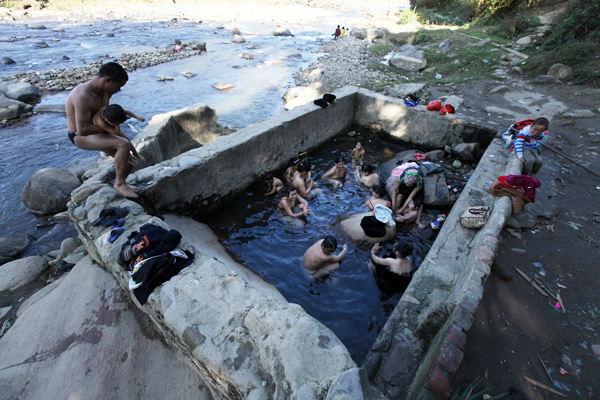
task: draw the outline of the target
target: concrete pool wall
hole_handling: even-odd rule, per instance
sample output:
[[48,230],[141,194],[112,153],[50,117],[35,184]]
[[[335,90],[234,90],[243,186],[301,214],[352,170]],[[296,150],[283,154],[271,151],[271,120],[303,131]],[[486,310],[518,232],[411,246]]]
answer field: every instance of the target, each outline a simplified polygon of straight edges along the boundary
[[[280,168],[300,150],[311,150],[352,126],[378,125],[385,132],[401,140],[429,148],[441,148],[448,144],[477,141],[489,147],[444,225],[434,245],[364,361],[363,368],[358,368],[341,342],[328,328],[305,313],[300,306],[288,303],[277,290],[231,259],[204,225],[185,217],[170,216],[163,221],[150,215],[138,204],[125,199],[112,189],[110,182],[114,173],[108,161],[89,173],[90,179],[72,194],[69,213],[86,248],[95,261],[112,272],[126,290],[129,277],[116,262],[118,251],[129,233],[147,222],[179,230],[183,235],[182,245],[196,255],[194,263],[153,293],[142,310],[148,314],[171,344],[181,351],[224,399],[276,399],[407,398],[443,397],[448,374],[460,360],[464,337],[479,301],[494,253],[499,232],[510,213],[510,203],[507,198],[494,199],[488,194],[485,182],[503,174],[507,166],[508,155],[492,130],[464,122],[459,118],[425,111],[424,107],[408,108],[398,99],[387,98],[362,89],[348,87],[337,91],[338,101],[325,109],[309,104],[219,138],[213,142],[199,143],[197,138],[218,136],[215,115],[202,104],[158,118],[136,140],[140,153],[147,158],[146,167],[133,173],[130,182],[141,184],[144,204],[158,212],[198,216],[209,212],[242,191],[263,173]],[[126,205],[131,208],[124,234],[113,244],[106,243],[111,229],[90,226],[103,208]],[[475,232],[460,227],[459,216],[468,204],[493,206],[492,216],[484,229]],[[512,161],[507,167],[512,170],[521,167]]]

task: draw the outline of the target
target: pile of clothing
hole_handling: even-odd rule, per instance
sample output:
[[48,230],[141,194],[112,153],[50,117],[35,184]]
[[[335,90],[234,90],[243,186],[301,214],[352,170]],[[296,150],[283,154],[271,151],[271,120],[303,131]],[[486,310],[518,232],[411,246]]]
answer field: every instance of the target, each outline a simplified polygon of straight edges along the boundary
[[154,224],[144,224],[139,231],[132,232],[122,247],[117,260],[124,270],[132,275],[128,286],[142,306],[145,304],[149,296],[155,288],[163,284],[176,275],[184,268],[192,263],[195,255],[187,251],[178,249],[182,236],[176,229],[167,230]]
[[541,182],[533,177],[526,175],[509,175],[505,176],[500,176],[489,186],[489,193],[495,197],[508,196],[510,197],[512,205],[512,214],[517,215],[521,214],[526,204],[535,202],[535,190],[541,186]]

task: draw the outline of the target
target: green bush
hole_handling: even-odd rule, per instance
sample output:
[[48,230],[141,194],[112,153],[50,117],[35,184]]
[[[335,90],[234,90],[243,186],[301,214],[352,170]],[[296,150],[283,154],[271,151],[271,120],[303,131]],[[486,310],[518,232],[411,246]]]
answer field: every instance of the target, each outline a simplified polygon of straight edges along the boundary
[[561,21],[555,28],[547,41],[542,45],[546,49],[559,47],[570,41],[600,41],[600,2],[597,0],[578,0],[571,3]]

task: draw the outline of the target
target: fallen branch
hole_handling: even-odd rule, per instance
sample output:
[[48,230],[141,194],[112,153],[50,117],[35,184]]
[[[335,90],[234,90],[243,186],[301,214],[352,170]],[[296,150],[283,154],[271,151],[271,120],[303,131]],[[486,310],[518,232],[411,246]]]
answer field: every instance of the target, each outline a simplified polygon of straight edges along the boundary
[[534,282],[523,272],[517,268],[516,267],[512,267],[525,279],[536,289],[543,295],[548,298],[548,294],[544,291]]
[[577,161],[567,156],[563,153],[547,145],[542,143],[542,146],[564,158],[578,166],[582,168],[588,172],[600,178],[600,174],[599,174],[583,165]]
[[565,394],[543,384],[525,376],[525,379],[529,382],[536,386],[544,389],[551,392],[552,393],[559,395],[563,397],[567,397]]
[[538,358],[540,361],[546,373],[549,378],[551,383],[553,384],[554,383],[552,377],[551,377],[549,372],[546,366],[544,362],[538,353]]

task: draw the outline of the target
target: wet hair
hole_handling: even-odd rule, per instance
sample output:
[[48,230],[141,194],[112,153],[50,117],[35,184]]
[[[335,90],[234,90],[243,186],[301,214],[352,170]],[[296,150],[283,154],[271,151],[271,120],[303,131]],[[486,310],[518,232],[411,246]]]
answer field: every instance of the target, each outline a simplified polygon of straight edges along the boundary
[[324,238],[322,245],[325,248],[331,248],[335,250],[337,247],[337,241],[335,237],[330,235],[329,235]]
[[339,157],[334,160],[335,164],[342,163],[346,164],[345,163],[345,159],[343,157]]
[[299,161],[299,159],[295,157],[293,157],[289,159],[289,161],[290,165],[291,165],[295,166]]
[[298,155],[300,159],[308,158],[308,153],[305,151],[299,151]]
[[177,39],[173,42],[176,43],[174,44],[181,45],[181,41],[178,39]]
[[412,242],[407,241],[403,240],[399,240],[394,244],[393,251],[399,253],[401,257],[405,258],[411,255],[413,251],[413,249]]
[[417,197],[415,196],[412,200],[416,208],[418,208],[421,204],[421,200]]
[[98,73],[98,77],[108,77],[116,82],[128,82],[128,75],[124,68],[119,64],[115,62],[109,62],[102,65]]
[[371,173],[373,172],[375,168],[370,164],[366,162],[364,162],[361,168],[362,168],[363,172]]
[[298,190],[293,186],[289,185],[286,185],[283,191],[283,195],[284,193],[285,197],[287,197],[289,196],[291,192],[296,191]]
[[105,108],[103,112],[103,116],[110,122],[114,124],[122,124],[127,120],[127,116],[124,109],[120,105],[116,104],[111,104]]
[[381,184],[378,184],[372,188],[373,192],[375,192],[379,197],[384,198],[386,194],[386,188],[385,186]]
[[307,162],[303,161],[301,162],[300,162],[297,168],[298,171],[301,172],[309,172],[311,169],[311,165]]
[[363,139],[359,139],[358,141],[357,139],[357,143],[360,143],[364,148],[365,143]]
[[533,125],[544,126],[546,127],[546,130],[549,126],[549,122],[548,119],[544,118],[538,118],[534,120]]
[[273,174],[271,172],[267,172],[262,175],[262,178],[266,181],[271,181],[269,180],[273,179]]

